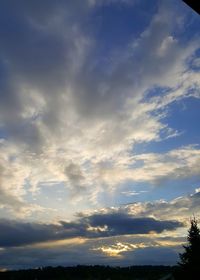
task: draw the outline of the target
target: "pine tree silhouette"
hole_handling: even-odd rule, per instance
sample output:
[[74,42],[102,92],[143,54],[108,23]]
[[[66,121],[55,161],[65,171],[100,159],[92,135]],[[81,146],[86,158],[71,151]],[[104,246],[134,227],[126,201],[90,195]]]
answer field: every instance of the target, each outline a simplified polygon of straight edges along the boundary
[[[198,224],[196,219],[195,217],[191,219],[191,225],[189,230],[188,231],[188,237],[187,235],[188,244],[185,246],[183,246],[185,250],[181,255],[180,253],[180,260],[179,264],[181,267],[182,271],[184,274],[185,278],[183,279],[190,279],[185,277],[189,277],[196,275],[200,276],[200,229],[198,228]],[[197,279],[199,278],[195,278],[193,279]]]

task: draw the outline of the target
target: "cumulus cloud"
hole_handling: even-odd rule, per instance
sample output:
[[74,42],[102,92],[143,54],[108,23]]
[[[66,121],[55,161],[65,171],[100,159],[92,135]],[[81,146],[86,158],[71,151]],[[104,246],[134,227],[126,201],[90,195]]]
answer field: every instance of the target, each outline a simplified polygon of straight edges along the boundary
[[200,208],[199,204],[200,200],[200,194],[198,190],[196,193],[186,196],[179,197],[170,201],[161,200],[152,202],[140,203],[134,203],[127,206],[127,211],[135,215],[148,216],[155,217],[153,218],[159,217],[163,219],[165,219],[170,216],[173,219],[177,219],[180,221],[184,222],[185,224],[189,224],[189,218],[194,214],[198,215]]

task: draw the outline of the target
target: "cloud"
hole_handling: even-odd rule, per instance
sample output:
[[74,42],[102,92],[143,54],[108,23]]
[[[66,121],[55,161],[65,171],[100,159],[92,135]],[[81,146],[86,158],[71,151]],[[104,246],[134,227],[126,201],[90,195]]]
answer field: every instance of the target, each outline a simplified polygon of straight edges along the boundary
[[173,230],[183,225],[180,222],[167,220],[162,221],[147,217],[135,217],[127,213],[123,213],[117,212],[119,213],[94,214],[89,216],[81,217],[78,221],[70,222],[61,221],[57,224],[47,224],[28,222],[24,222],[1,219],[0,224],[0,247],[12,247],[19,246],[41,242],[45,242],[55,240],[78,237],[83,238],[94,238],[133,234],[147,234],[153,231],[159,233],[163,232],[165,230]]
[[[157,10],[144,30],[133,41],[131,35],[128,45],[119,50],[114,48],[109,57],[109,63],[103,64],[104,55],[97,56],[99,40],[94,29],[89,24],[93,19],[95,10],[100,6],[89,1],[59,1],[45,1],[39,4],[31,0],[28,6],[26,2],[21,0],[21,6],[13,1],[2,1],[1,33],[5,35],[0,48],[0,68],[3,77],[0,81],[1,102],[0,109],[0,127],[2,140],[0,150],[3,159],[1,163],[5,171],[1,175],[1,191],[8,197],[7,202],[8,207],[12,207],[13,195],[20,201],[25,201],[28,194],[37,194],[42,186],[41,182],[57,181],[61,183],[84,203],[90,206],[98,202],[98,195],[103,192],[105,187],[110,190],[129,180],[157,182],[171,175],[177,179],[170,166],[176,156],[166,154],[162,156],[149,154],[133,159],[132,152],[136,144],[162,140],[179,135],[178,131],[172,129],[163,121],[168,113],[168,106],[180,99],[190,96],[199,97],[199,80],[196,72],[188,69],[187,61],[198,48],[198,43],[194,40],[183,45],[179,37],[180,21],[174,15],[173,7],[163,1],[157,6]],[[184,167],[179,161],[174,169],[181,174],[190,174],[189,169],[195,167],[188,160]],[[168,88],[162,96],[150,99],[149,92],[155,87],[159,89]],[[133,160],[144,161],[145,165],[143,169],[130,170],[129,165]],[[168,156],[172,158],[164,166],[164,160]],[[189,94],[187,90],[194,86],[194,92]],[[156,164],[156,160],[160,161],[161,168]],[[119,1],[111,1],[114,6]],[[152,173],[148,172],[150,164]],[[178,34],[173,34],[175,28]]]
[[[177,227],[182,226],[180,222],[174,221],[162,221],[156,220],[152,218],[147,217],[147,218],[143,217],[141,218],[132,216],[126,213],[108,213],[104,214],[95,214],[87,218],[89,225],[95,228],[99,229],[103,228],[103,233],[110,235],[136,234],[147,234],[151,232],[152,231],[158,232],[158,233],[163,231],[164,230],[172,230],[176,228]],[[105,227],[105,232],[104,230]]]
[[[9,269],[15,269],[35,267],[48,266],[57,266],[61,265],[65,266],[69,266],[81,264],[90,265],[90,264],[97,265],[101,264],[103,265],[122,266],[147,264],[156,265],[173,265],[177,263],[178,255],[177,251],[177,247],[170,248],[168,247],[153,247],[139,248],[131,251],[121,252],[122,256],[120,257],[113,256],[109,256],[104,253],[97,250],[90,250],[93,248],[94,244],[86,242],[85,243],[77,244],[72,242],[71,244],[63,244],[57,247],[42,248],[26,247],[8,248],[4,251],[0,250],[0,255],[2,260],[1,265]],[[121,248],[125,246],[125,244],[121,244]]]
[[[130,33],[126,42],[118,46],[113,44],[112,35],[105,40],[104,36],[98,36],[100,26],[94,23],[97,15],[100,10],[102,24],[106,23],[105,13],[101,13],[100,9],[111,9],[116,6],[141,12],[141,1],[117,0],[103,1],[89,0],[49,1],[2,0],[0,15],[0,30],[2,38],[0,48],[0,203],[1,216],[8,217],[0,220],[0,244],[3,248],[0,252],[3,261],[8,267],[10,262],[17,265],[16,256],[20,253],[21,259],[17,263],[24,265],[29,262],[37,266],[43,264],[60,264],[66,255],[71,259],[70,265],[82,261],[86,263],[111,263],[119,264],[115,257],[108,256],[108,252],[112,252],[121,257],[121,263],[147,263],[152,259],[153,264],[161,255],[166,262],[170,262],[169,253],[174,256],[186,230],[185,226],[191,213],[199,213],[199,190],[194,194],[168,201],[137,202],[119,207],[93,211],[86,213],[84,209],[100,208],[104,202],[102,198],[114,193],[118,188],[126,195],[137,195],[141,190],[121,189],[124,184],[148,183],[155,187],[164,186],[167,181],[199,177],[200,171],[200,151],[198,145],[189,145],[175,148],[162,153],[143,152],[138,155],[137,150],[138,145],[159,142],[182,135],[178,127],[171,127],[167,122],[171,112],[169,107],[187,98],[200,98],[199,65],[199,40],[195,34],[188,39],[186,30],[191,23],[188,19],[188,12],[179,4],[172,1],[154,1],[155,7],[150,11],[147,6],[148,19],[144,25],[139,23],[137,32]],[[68,244],[64,249],[56,243],[61,240],[66,242],[73,239],[85,240],[83,244],[72,247]],[[49,209],[42,193],[51,188],[53,192],[52,205],[55,209]],[[42,242],[48,245],[56,242],[55,248],[47,248],[43,251],[32,247]],[[56,204],[58,192],[61,187],[67,192],[63,196],[63,203]],[[84,212],[74,219],[70,217],[75,210]],[[100,49],[103,44],[109,45],[107,51]],[[15,218],[27,218],[26,222]],[[165,239],[169,231],[172,237]],[[63,220],[70,218],[71,222]]]
[[156,218],[158,217],[164,219],[168,218],[170,215],[171,219],[176,219],[185,223],[185,224],[189,224],[190,223],[189,219],[193,214],[197,214],[198,215],[200,209],[199,205],[200,199],[200,194],[198,190],[196,193],[187,196],[179,197],[170,201],[161,200],[159,201],[140,203],[134,203],[127,206],[127,211],[134,215],[149,216]]
[[124,191],[120,193],[126,196],[135,196],[139,195],[143,193],[146,193],[148,191],[137,191],[139,192],[133,191]]
[[200,164],[199,159],[200,151],[198,146],[186,146],[164,153],[149,153],[134,155],[128,158],[123,157],[123,159],[119,158],[118,162],[108,165],[103,165],[99,166],[98,170],[99,174],[99,180],[103,180],[105,182],[109,185],[116,185],[127,181],[138,182],[145,182],[149,183],[154,186],[162,186],[166,182],[170,180],[180,180],[186,178],[191,178],[194,176],[199,176],[200,172]]
[[[159,201],[139,203],[134,203],[114,208],[108,208],[93,212],[87,213],[79,213],[76,220],[70,222],[62,221],[55,224],[49,224],[17,221],[1,219],[0,224],[0,254],[3,260],[2,265],[10,268],[10,261],[13,257],[12,268],[16,265],[20,267],[25,267],[28,259],[29,266],[37,266],[39,260],[41,265],[56,265],[61,264],[65,265],[84,264],[104,264],[108,263],[112,265],[151,264],[172,264],[176,263],[182,245],[186,240],[187,230],[185,226],[189,220],[190,213],[199,213],[199,192],[197,189],[194,194],[169,201]],[[63,263],[63,256],[67,257],[68,260]],[[85,259],[81,258],[85,251]],[[152,252],[154,252],[154,256],[152,259]],[[170,215],[171,220],[167,220]],[[15,257],[20,255],[20,259]]]
[[80,191],[85,189],[84,185],[81,183],[85,181],[85,180],[84,176],[79,166],[73,163],[69,163],[66,167],[65,169],[65,173],[68,178],[70,183],[75,191]]
[[173,248],[164,247],[162,248],[156,248],[148,247],[150,248],[145,248],[138,250],[137,251],[133,253],[131,252],[127,252],[126,254],[127,258],[131,259],[132,256],[133,258],[133,260],[136,265],[143,264],[143,265],[147,265],[150,263],[153,265],[164,265],[168,264],[169,265],[173,265],[177,263],[178,255],[177,251]]
[[0,239],[1,241],[0,246],[2,247],[6,247],[23,245],[37,242],[42,241],[47,241],[54,238],[56,231],[59,227],[58,227],[51,225],[50,226],[46,225],[39,224],[18,222],[5,220],[1,220],[1,226],[0,224],[1,231],[1,235]]
[[[39,246],[14,247],[16,248],[11,247],[1,250],[0,251],[0,255],[2,260],[1,265],[4,267],[11,269],[30,268],[30,267],[47,266],[51,265],[56,266],[61,265],[66,266],[70,266],[78,264],[95,264],[99,265],[99,264],[120,266],[148,264],[156,264],[171,265],[176,264],[178,257],[178,252],[181,248],[177,245],[169,247],[165,246],[156,247],[154,243],[149,240],[139,245],[129,238],[127,239],[128,245],[125,238],[124,241],[116,241],[116,245],[113,244],[114,240],[113,236],[111,240],[107,239],[101,240],[89,240],[84,242],[71,239],[68,243],[54,244],[48,243],[48,246],[37,247]],[[119,256],[108,254],[108,250],[110,247],[110,254],[111,250],[121,251]],[[100,249],[105,248],[104,252]]]
[[200,66],[200,58],[198,57],[196,58],[195,58],[193,62],[193,66],[199,68]]

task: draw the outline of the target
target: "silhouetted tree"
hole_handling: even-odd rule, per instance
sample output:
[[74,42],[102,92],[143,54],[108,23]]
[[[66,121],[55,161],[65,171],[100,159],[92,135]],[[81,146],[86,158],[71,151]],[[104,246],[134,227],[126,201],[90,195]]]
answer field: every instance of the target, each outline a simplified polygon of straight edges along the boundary
[[193,275],[199,275],[200,271],[200,229],[198,228],[198,224],[196,219],[195,217],[191,219],[191,225],[189,230],[188,231],[188,237],[187,235],[188,244],[185,246],[183,246],[185,250],[181,255],[180,253],[180,260],[179,264],[181,267],[182,272],[185,277],[184,279],[187,279],[187,277],[191,277]]

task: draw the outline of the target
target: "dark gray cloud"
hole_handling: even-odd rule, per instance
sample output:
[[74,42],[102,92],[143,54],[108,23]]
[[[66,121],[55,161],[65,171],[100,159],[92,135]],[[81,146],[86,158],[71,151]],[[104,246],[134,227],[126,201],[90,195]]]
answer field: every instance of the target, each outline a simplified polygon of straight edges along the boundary
[[178,250],[180,250],[180,246],[168,247],[162,247],[158,248],[151,246],[153,247],[142,248],[144,249],[138,249],[134,251],[124,252],[124,256],[127,262],[131,264],[131,260],[136,265],[150,265],[148,264],[155,265],[174,265],[177,263],[178,257]]
[[92,264],[117,265],[121,266],[134,265],[161,265],[173,265],[177,263],[178,255],[178,251],[180,250],[180,246],[168,247],[158,247],[150,246],[146,248],[141,249],[137,249],[122,253],[123,257],[119,258],[108,256],[100,252],[95,250],[91,250],[91,248],[95,248],[97,241],[91,240],[81,244],[77,244],[73,243],[70,245],[46,248],[35,248],[27,247],[9,248],[0,251],[1,267],[11,269],[15,269],[35,267],[46,266],[50,265],[54,266],[61,265],[65,266],[67,265],[72,266],[70,265],[85,264],[85,265]]
[[18,246],[32,243],[45,241],[55,239],[56,233],[60,228],[59,226],[52,225],[48,225],[36,223],[26,223],[2,219],[0,222],[0,246],[5,247]]
[[83,174],[79,165],[75,164],[72,162],[70,162],[65,168],[64,172],[68,178],[69,181],[71,185],[72,185],[75,192],[78,192],[85,189],[83,184],[84,180],[85,179]]
[[[30,148],[37,150],[44,144],[45,140],[36,122],[36,117],[38,117],[38,107],[30,97],[30,89],[39,92],[40,97],[45,99],[46,107],[43,120],[47,127],[52,127],[56,128],[58,124],[59,114],[54,110],[60,107],[60,92],[64,90],[69,81],[75,63],[74,59],[79,59],[78,50],[81,46],[81,40],[83,32],[79,31],[84,14],[89,11],[89,6],[88,1],[45,1],[41,3],[38,1],[31,1],[27,2],[22,0],[18,2],[10,0],[1,2],[0,21],[1,44],[0,49],[0,69],[1,73],[0,88],[1,102],[0,106],[1,112],[0,117],[4,125],[4,129],[11,139],[13,138],[20,142],[28,144]],[[36,109],[36,116],[29,118],[23,116],[24,110],[25,112],[28,106]]]
[[107,232],[108,236],[113,235],[136,234],[147,234],[152,231],[159,233],[165,230],[171,230],[175,229],[180,226],[182,226],[182,224],[176,221],[172,221],[168,220],[164,221],[156,220],[154,218],[144,217],[140,217],[142,218],[135,217],[126,213],[122,213],[118,212],[120,213],[102,214],[95,214],[86,218],[86,221],[93,227],[106,227],[109,229],[104,233],[106,234]]
[[24,222],[8,220],[4,219],[0,220],[0,247],[8,247],[25,245],[40,242],[52,240],[59,240],[61,239],[78,237],[89,238],[106,237],[131,234],[147,234],[153,231],[159,233],[165,230],[173,230],[183,225],[180,222],[167,220],[156,220],[152,218],[145,217],[139,218],[123,213],[110,213],[106,214],[96,214],[79,218],[76,222],[70,222],[60,221],[59,224],[48,224]]

